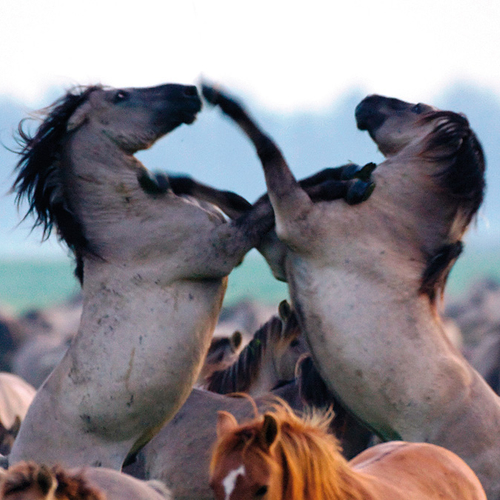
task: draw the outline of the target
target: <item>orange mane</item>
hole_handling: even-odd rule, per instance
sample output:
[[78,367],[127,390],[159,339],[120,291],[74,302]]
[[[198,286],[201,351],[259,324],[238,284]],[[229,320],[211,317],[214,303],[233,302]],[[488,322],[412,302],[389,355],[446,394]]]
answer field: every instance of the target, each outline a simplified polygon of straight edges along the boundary
[[346,460],[341,454],[339,442],[334,436],[328,433],[329,425],[333,417],[333,411],[323,412],[313,411],[302,418],[298,417],[285,402],[279,402],[271,414],[277,424],[278,434],[272,449],[262,445],[261,437],[265,419],[262,415],[250,422],[239,426],[219,439],[215,446],[210,468],[212,474],[218,461],[231,452],[240,451],[245,461],[259,461],[272,471],[269,487],[269,498],[293,500],[342,499],[363,500],[362,494],[353,487],[351,479],[356,473],[352,472]]

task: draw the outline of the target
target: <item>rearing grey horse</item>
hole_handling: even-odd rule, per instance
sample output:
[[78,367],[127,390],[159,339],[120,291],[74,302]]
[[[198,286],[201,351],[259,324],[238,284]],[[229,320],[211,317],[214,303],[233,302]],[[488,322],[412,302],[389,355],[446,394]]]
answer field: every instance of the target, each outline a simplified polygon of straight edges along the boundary
[[357,128],[367,131],[385,157],[373,176],[378,185],[368,203],[351,208],[341,201],[313,204],[290,170],[283,156],[271,139],[262,132],[235,101],[209,86],[204,95],[234,120],[251,139],[263,164],[269,196],[275,212],[277,235],[286,246],[286,273],[293,305],[319,371],[329,387],[355,415],[386,440],[426,441],[448,448],[466,461],[479,477],[490,500],[500,500],[500,399],[448,340],[436,307],[449,272],[462,249],[462,238],[483,200],[485,163],[481,146],[465,116],[420,103],[414,104],[378,95],[368,96],[356,107]]
[[[20,131],[24,143],[15,186],[18,199],[27,198],[38,223],[48,232],[55,226],[59,235],[76,254],[83,287],[84,304],[79,330],[66,355],[39,390],[22,426],[10,457],[11,463],[26,459],[69,466],[88,464],[120,469],[125,457],[148,441],[158,428],[175,414],[189,394],[199,372],[217,320],[230,271],[259,240],[262,231],[272,227],[272,212],[262,217],[256,211],[230,223],[214,205],[188,196],[177,196],[167,184],[160,188],[145,168],[133,155],[136,151],[150,147],[156,140],[184,123],[191,124],[202,105],[195,87],[170,84],[151,88],[112,89],[95,86],[68,93],[50,108],[45,120],[32,139]],[[232,215],[233,201],[220,203]],[[236,208],[245,207],[245,200],[236,197]]]
[[[21,150],[15,189],[18,201],[27,198],[36,221],[48,235],[53,227],[77,257],[77,274],[82,282],[84,302],[79,330],[65,356],[39,390],[22,425],[10,457],[11,463],[26,459],[69,466],[98,465],[119,469],[127,455],[135,453],[185,402],[198,375],[218,317],[230,272],[275,224],[270,203],[264,198],[252,206],[234,193],[222,192],[187,179],[151,175],[133,155],[184,123],[191,124],[202,105],[195,87],[170,84],[156,87],[116,89],[93,86],[69,92],[47,110],[46,117],[32,138],[20,129]],[[339,181],[337,191],[328,185],[326,196],[344,196],[351,188]]]

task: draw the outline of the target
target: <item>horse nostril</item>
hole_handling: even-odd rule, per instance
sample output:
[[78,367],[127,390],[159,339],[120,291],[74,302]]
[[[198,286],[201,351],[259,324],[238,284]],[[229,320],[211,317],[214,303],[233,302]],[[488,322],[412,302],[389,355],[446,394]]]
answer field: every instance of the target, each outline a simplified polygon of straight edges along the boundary
[[197,96],[198,94],[197,88],[194,86],[185,86],[184,90],[184,94],[185,96],[190,97]]

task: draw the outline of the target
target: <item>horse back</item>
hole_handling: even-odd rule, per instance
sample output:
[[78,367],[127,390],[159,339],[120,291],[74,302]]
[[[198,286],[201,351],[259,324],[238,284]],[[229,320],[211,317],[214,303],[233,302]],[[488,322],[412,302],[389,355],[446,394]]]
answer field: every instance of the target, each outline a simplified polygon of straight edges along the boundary
[[380,498],[405,498],[406,500],[429,499],[486,500],[485,492],[478,478],[469,466],[459,457],[454,453],[442,447],[428,443],[413,443],[398,441],[394,441],[374,446],[366,450],[353,459],[349,463],[360,475],[364,482],[371,483],[372,491],[380,491]]

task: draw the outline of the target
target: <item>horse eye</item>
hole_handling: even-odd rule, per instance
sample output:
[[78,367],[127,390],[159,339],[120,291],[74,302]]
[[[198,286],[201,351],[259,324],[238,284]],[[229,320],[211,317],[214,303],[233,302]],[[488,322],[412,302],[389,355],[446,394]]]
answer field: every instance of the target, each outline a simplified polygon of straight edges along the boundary
[[299,344],[300,343],[298,339],[293,339],[295,340],[291,341],[290,345],[293,349],[293,347],[297,347]]
[[418,114],[419,114],[423,111],[423,107],[422,107],[421,103],[417,103],[419,104],[414,105],[411,109],[412,112]]
[[268,487],[265,485],[263,486],[262,486],[256,491],[255,496],[256,497],[260,497],[264,496],[267,492],[268,491]]
[[126,91],[120,90],[118,91],[117,91],[113,99],[113,102],[116,103],[122,102],[127,99],[129,95]]

